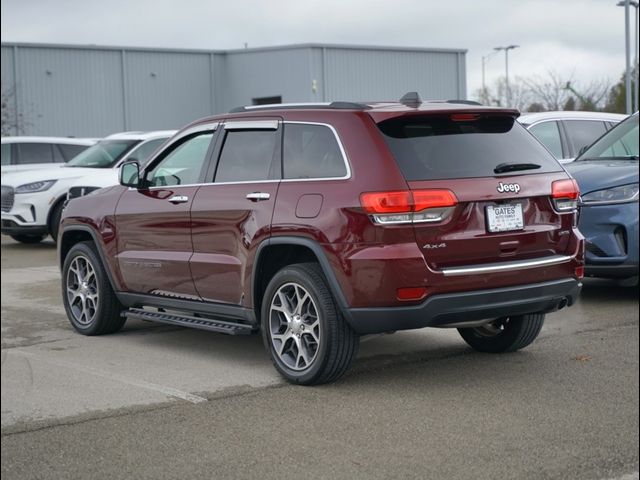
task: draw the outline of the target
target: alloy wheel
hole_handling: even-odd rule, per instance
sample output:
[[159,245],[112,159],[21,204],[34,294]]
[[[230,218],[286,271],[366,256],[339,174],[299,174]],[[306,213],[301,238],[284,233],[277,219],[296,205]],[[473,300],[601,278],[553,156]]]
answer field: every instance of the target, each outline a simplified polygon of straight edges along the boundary
[[75,319],[80,325],[89,325],[95,318],[98,307],[99,296],[98,285],[98,281],[95,270],[89,259],[83,255],[79,255],[73,259],[67,272],[66,285],[66,291],[69,308]]
[[269,333],[273,349],[280,361],[290,369],[298,371],[307,369],[312,365],[317,355],[321,340],[321,327],[319,314],[313,299],[308,291],[298,283],[287,283],[279,287],[272,299],[269,312]]

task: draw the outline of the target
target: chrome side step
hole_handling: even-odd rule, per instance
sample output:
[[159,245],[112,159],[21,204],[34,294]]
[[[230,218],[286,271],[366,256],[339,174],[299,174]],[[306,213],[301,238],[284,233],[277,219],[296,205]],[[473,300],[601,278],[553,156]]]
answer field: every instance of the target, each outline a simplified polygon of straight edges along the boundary
[[151,311],[139,308],[131,308],[122,313],[126,318],[143,320],[179,326],[204,330],[233,335],[250,335],[253,331],[252,326],[245,324],[224,321],[186,315],[171,314],[165,312]]

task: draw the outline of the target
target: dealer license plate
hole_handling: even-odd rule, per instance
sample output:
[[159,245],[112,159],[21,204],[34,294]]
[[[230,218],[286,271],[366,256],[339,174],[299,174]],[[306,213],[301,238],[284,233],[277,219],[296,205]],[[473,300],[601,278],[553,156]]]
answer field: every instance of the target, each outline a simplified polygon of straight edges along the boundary
[[522,204],[502,204],[504,205],[487,206],[486,209],[487,228],[489,232],[499,232],[521,230],[524,228],[524,224],[522,208]]

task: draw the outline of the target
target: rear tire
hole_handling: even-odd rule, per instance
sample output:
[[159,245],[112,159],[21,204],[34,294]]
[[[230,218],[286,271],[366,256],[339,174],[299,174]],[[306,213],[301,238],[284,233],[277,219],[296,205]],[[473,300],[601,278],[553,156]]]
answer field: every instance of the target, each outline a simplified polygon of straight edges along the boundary
[[509,317],[505,317],[497,319],[490,323],[479,327],[467,328],[459,328],[458,330],[463,339],[473,348],[478,351],[488,353],[496,353],[513,352],[526,347],[532,343],[537,337],[540,332],[545,320],[545,314],[538,313]]
[[122,328],[126,320],[121,314],[124,308],[115,295],[104,267],[92,242],[82,242],[74,245],[70,250],[63,264],[61,285],[64,306],[70,323],[78,333],[89,336],[115,333]]
[[46,237],[43,235],[34,235],[22,234],[18,234],[16,235],[11,235],[11,238],[18,242],[25,244],[34,244],[39,243]]
[[263,341],[275,367],[281,375],[291,383],[303,385],[314,385],[333,382],[342,376],[350,366],[358,351],[359,338],[342,317],[336,306],[321,269],[315,262],[287,266],[276,273],[267,286],[262,302],[261,317]]

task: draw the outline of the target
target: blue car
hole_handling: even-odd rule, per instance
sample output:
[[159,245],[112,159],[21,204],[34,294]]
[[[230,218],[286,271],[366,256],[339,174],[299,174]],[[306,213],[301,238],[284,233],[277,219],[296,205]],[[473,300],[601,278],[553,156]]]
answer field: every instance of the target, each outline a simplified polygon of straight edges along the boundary
[[581,194],[579,228],[586,239],[586,276],[625,280],[623,284],[638,285],[639,245],[639,121],[636,113],[602,136],[572,163],[564,166],[578,182]]

